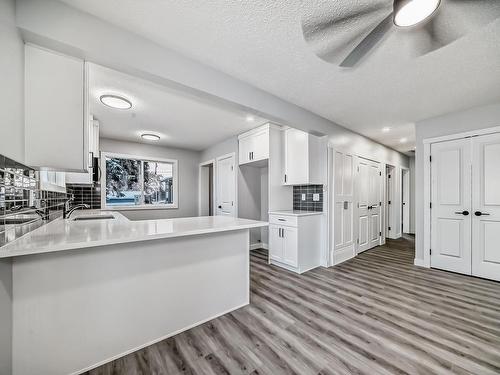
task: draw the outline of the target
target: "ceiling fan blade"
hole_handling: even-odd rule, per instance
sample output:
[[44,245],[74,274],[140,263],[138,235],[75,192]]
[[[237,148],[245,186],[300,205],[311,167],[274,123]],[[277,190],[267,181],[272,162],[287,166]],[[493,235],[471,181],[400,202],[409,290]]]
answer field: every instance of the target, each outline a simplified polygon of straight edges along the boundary
[[496,0],[448,0],[442,3],[440,8],[434,17],[420,28],[414,31],[428,37],[431,43],[424,47],[419,48],[418,55],[422,56],[445,46],[459,39],[469,33],[480,29],[496,19],[500,18],[500,1]]
[[383,0],[383,1],[374,2],[359,9],[352,10],[348,13],[341,14],[337,16],[331,16],[331,10],[326,8],[319,11],[319,16],[305,19],[302,23],[302,29],[304,37],[307,42],[320,38],[332,28],[338,29],[344,25],[352,22],[370,14],[385,10],[392,6],[392,1]]
[[340,64],[341,67],[346,67],[351,68],[355,66],[362,59],[377,45],[393,26],[393,12],[381,21],[348,55]]
[[[344,0],[336,2],[317,0],[318,4],[314,8],[314,14],[303,19],[302,27],[304,38],[311,50],[320,58],[329,63],[339,64],[343,59],[365,36],[371,32],[376,25],[392,11],[393,0],[371,0],[368,2],[355,2],[359,4],[363,3],[363,7],[352,5],[350,0]],[[340,7],[340,9],[335,9],[335,7]]]

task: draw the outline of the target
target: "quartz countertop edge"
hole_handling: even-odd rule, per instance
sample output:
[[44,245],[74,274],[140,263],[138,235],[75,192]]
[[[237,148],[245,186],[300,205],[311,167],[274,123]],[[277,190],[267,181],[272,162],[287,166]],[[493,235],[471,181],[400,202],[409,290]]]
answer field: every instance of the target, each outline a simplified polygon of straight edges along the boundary
[[269,215],[273,215],[294,216],[303,216],[316,215],[320,215],[324,213],[321,211],[314,211],[294,210],[281,210],[283,211],[277,210],[279,211],[271,211],[270,210]]
[[97,220],[81,221],[65,220],[61,218],[47,224],[0,248],[0,258],[4,258],[90,248],[119,244],[208,234],[262,227],[268,226],[267,222],[221,216],[205,217],[200,217],[131,221],[117,211],[90,212],[78,212],[74,217],[86,215],[113,215],[116,219],[106,220]]

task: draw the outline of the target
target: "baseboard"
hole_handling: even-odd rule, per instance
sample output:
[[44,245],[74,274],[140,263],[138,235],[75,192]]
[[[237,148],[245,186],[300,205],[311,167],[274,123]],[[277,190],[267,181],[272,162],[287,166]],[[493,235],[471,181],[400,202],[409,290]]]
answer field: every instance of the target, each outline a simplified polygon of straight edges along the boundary
[[266,249],[264,250],[269,250],[269,245],[266,243],[261,243],[261,248]]
[[425,263],[423,259],[421,259],[415,258],[414,261],[414,265],[420,267],[429,268]]
[[224,315],[232,312],[250,304],[248,300],[247,302],[243,304],[220,313],[206,319],[204,319],[193,324],[180,329],[144,344],[104,360],[98,363],[72,373],[69,375],[78,375],[89,371],[101,366],[105,364],[123,357],[127,355],[152,345],[169,338],[200,325]]

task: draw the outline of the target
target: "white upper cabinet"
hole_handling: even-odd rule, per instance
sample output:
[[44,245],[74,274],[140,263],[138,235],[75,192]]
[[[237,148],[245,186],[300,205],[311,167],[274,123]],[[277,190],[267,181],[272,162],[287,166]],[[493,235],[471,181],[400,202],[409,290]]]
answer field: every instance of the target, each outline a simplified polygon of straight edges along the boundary
[[49,168],[64,171],[86,171],[88,167],[88,142],[86,114],[87,109],[85,64],[83,60],[67,56],[31,45],[25,45],[25,158],[26,164],[36,168]]
[[239,136],[239,165],[265,160],[269,158],[269,132],[270,126],[267,124],[263,126],[245,133]]
[[322,183],[319,157],[320,147],[320,139],[303,131],[291,128],[288,128],[283,131],[284,142],[283,175],[283,183],[286,185],[297,185],[318,184]]

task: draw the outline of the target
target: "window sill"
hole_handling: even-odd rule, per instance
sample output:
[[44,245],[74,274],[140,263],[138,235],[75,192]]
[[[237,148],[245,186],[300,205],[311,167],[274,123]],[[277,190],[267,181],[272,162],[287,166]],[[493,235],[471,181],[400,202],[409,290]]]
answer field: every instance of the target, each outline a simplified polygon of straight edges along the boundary
[[178,205],[173,204],[175,205],[159,206],[144,205],[130,206],[104,206],[103,210],[118,211],[124,211],[145,210],[161,210],[178,209]]

